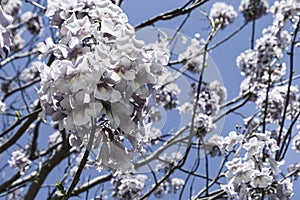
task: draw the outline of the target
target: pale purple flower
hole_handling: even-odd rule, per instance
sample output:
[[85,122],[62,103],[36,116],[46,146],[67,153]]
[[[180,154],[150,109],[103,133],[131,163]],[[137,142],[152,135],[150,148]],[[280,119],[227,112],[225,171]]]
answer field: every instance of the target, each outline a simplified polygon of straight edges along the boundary
[[238,135],[235,131],[231,131],[228,136],[225,137],[223,141],[223,143],[224,147],[227,152],[231,152],[233,150],[234,146],[238,144],[239,143],[241,143],[244,138],[243,135],[239,134]]
[[241,70],[241,74],[245,76],[249,76],[250,75],[255,71],[256,71],[257,65],[257,55],[256,51],[250,49],[243,52],[237,57],[236,61],[237,65]]
[[209,84],[211,99],[215,99],[213,100],[217,102],[217,104],[221,105],[227,98],[227,90],[219,81],[215,80],[209,83]]
[[[59,29],[60,39],[56,45],[50,38],[37,46],[42,56],[46,56],[52,53],[57,59],[49,66],[40,63],[38,67],[41,78],[40,100],[46,116],[52,116],[52,120],[58,122],[59,128],[78,132],[78,137],[70,136],[70,142],[76,146],[80,138],[83,144],[87,144],[86,138],[91,134],[90,130],[92,126],[91,119],[99,121],[107,120],[107,124],[99,129],[104,135],[98,136],[94,143],[96,158],[96,165],[99,170],[106,168],[115,169],[126,169],[130,167],[131,154],[142,140],[146,104],[150,95],[158,82],[159,77],[167,71],[164,66],[168,63],[169,55],[164,40],[151,44],[145,44],[135,38],[135,30],[128,22],[127,16],[121,9],[108,0],[96,2],[90,1],[72,1],[66,0],[60,1],[54,0],[49,2],[46,14],[50,19],[53,26]],[[132,144],[132,150],[124,147],[124,140]],[[173,96],[178,91],[171,88]]]
[[179,103],[178,98],[179,97],[177,97],[180,92],[180,91],[179,87],[175,84],[173,83],[169,83],[171,84],[164,85],[158,89],[157,88],[156,95],[156,103],[159,105],[161,105],[167,110],[176,108]]
[[158,143],[159,139],[162,134],[160,129],[154,127],[153,128],[151,123],[147,124],[146,124],[144,128],[144,135],[142,141],[144,143],[149,146],[154,144]]
[[233,159],[226,162],[226,164],[225,164],[228,170],[225,174],[226,177],[228,178],[232,178],[236,173],[243,165],[242,160],[241,158],[233,158]]
[[264,168],[260,170],[254,170],[251,175],[251,185],[255,188],[265,188],[271,185],[273,181],[273,177],[270,174],[270,172],[268,168]]
[[248,142],[244,144],[243,143],[243,147],[246,151],[245,157],[248,159],[254,158],[252,157],[254,156],[260,156],[261,152],[262,154],[262,149],[263,149],[265,145],[264,142],[260,141],[255,137],[251,137],[253,138],[250,138]]
[[286,178],[284,179],[278,183],[277,190],[277,191],[275,195],[280,199],[290,199],[293,194],[294,194],[293,189],[293,182],[288,178]]
[[194,124],[194,128],[196,128],[196,136],[199,137],[203,137],[208,133],[215,129],[215,125],[212,122],[212,118],[209,116],[205,114],[199,113],[201,114],[196,115],[195,118]]
[[234,21],[237,16],[237,14],[232,5],[227,5],[227,4],[223,2],[218,2],[214,3],[210,11],[210,12],[209,16],[214,24],[213,26],[217,28],[218,27],[220,27],[222,29],[223,29],[228,25]]
[[39,73],[38,68],[39,63],[37,62],[33,62],[31,66],[27,68],[24,69],[21,73],[21,77],[22,77],[24,81],[31,81],[36,78],[39,77]]

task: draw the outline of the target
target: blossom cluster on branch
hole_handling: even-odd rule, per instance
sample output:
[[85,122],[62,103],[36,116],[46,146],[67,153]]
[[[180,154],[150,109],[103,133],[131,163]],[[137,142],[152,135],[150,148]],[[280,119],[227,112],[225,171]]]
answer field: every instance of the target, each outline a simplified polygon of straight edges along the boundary
[[[109,1],[79,1],[75,4],[68,1],[50,1],[47,10],[46,15],[50,17],[52,26],[59,29],[58,37],[60,38],[57,44],[52,42],[41,44],[43,56],[52,53],[58,58],[49,66],[41,62],[38,67],[41,77],[41,85],[40,94],[41,102],[47,116],[52,116],[52,120],[59,121],[59,129],[73,130],[78,137],[77,141],[70,139],[72,145],[81,145],[81,141],[87,143],[90,134],[96,134],[94,148],[100,146],[98,161],[103,166],[107,167],[116,165],[120,157],[116,152],[129,156],[129,152],[122,146],[123,136],[130,142],[134,150],[142,139],[144,107],[153,87],[158,81],[158,77],[166,71],[164,67],[168,62],[168,51],[158,44],[145,45],[144,42],[136,39],[134,29],[128,22],[127,17],[120,8]],[[96,119],[99,123],[98,133],[90,133],[92,125],[91,118]]]

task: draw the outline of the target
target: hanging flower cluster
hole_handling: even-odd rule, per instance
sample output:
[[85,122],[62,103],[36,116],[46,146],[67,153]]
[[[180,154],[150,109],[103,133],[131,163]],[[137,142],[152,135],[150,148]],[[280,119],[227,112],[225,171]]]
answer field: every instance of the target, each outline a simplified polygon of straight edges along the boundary
[[271,132],[267,132],[263,133],[253,133],[247,137],[237,134],[231,134],[225,138],[227,138],[227,142],[222,143],[219,139],[218,146],[222,151],[232,149],[228,145],[229,137],[233,138],[229,144],[234,145],[238,145],[236,154],[234,158],[226,163],[227,170],[225,174],[228,181],[226,185],[221,185],[221,187],[229,195],[238,199],[253,198],[259,198],[262,193],[261,191],[268,196],[280,199],[288,199],[292,194],[292,185],[289,179],[280,180],[278,176],[280,172],[279,166],[283,165],[284,161],[279,162],[274,159],[276,151],[280,148],[276,145],[276,140],[271,137]]
[[[218,113],[220,109],[220,105],[226,100],[227,96],[227,91],[225,87],[221,83],[217,81],[213,81],[209,83],[202,83],[201,92],[200,90],[199,99],[197,104],[194,127],[197,129],[196,134],[199,137],[203,137],[209,132],[215,129],[215,125],[213,123],[213,117]],[[184,104],[177,108],[182,113],[193,113],[194,105],[195,100],[197,92],[195,88],[193,88],[193,101],[184,103]]]
[[256,99],[258,94],[254,91],[259,91],[264,88],[274,83],[279,80],[285,75],[286,71],[286,67],[285,63],[278,63],[277,61],[282,58],[283,54],[283,50],[286,49],[291,40],[290,36],[286,30],[279,29],[274,26],[271,26],[263,30],[263,36],[256,41],[256,45],[254,50],[250,49],[243,52],[238,56],[236,61],[238,66],[241,70],[242,75],[246,76],[246,79],[242,82],[241,87],[241,93],[249,89],[254,92],[252,94],[252,100]]
[[117,6],[113,4],[109,0],[99,1],[59,1],[54,0],[49,2],[46,15],[51,18],[51,24],[59,29],[59,43],[55,44],[48,39],[45,44],[38,44],[42,47],[43,56],[53,52],[57,59],[49,66],[41,63],[38,68],[41,76],[41,88],[39,92],[42,105],[47,116],[52,116],[53,121],[58,121],[60,129],[76,130],[75,135],[70,138],[71,144],[80,145],[88,136],[91,125],[91,118],[105,122],[105,126],[100,124],[98,129],[101,134],[96,136],[94,146],[101,146],[99,154],[104,155],[97,158],[105,167],[117,165],[118,159],[112,155],[119,157],[113,149],[115,147],[122,151],[124,155],[128,155],[128,151],[121,145],[125,136],[135,148],[141,138],[144,108],[151,90],[158,80],[158,76],[164,73],[169,56],[168,52],[155,44],[146,45],[141,41],[136,39],[134,29],[128,22],[125,13]]
[[[276,1],[270,10],[273,14],[274,19],[272,25],[262,31],[263,36],[256,41],[255,49],[250,49],[240,54],[237,58],[237,64],[241,70],[241,74],[247,78],[241,83],[241,92],[249,90],[251,94],[250,100],[255,101],[256,104],[260,111],[260,115],[263,116],[267,114],[266,119],[270,122],[278,123],[281,118],[285,108],[286,101],[288,101],[287,117],[289,117],[297,112],[297,108],[299,107],[299,91],[297,87],[293,86],[290,87],[290,92],[289,97],[287,97],[288,85],[280,86],[276,86],[276,82],[283,78],[286,73],[286,64],[278,62],[283,56],[283,51],[288,48],[291,41],[291,36],[283,27],[287,20],[291,17],[296,17],[295,14],[300,8],[300,4],[296,2],[291,4],[291,1],[281,1],[280,3]],[[265,113],[265,108],[269,109],[267,113]]]

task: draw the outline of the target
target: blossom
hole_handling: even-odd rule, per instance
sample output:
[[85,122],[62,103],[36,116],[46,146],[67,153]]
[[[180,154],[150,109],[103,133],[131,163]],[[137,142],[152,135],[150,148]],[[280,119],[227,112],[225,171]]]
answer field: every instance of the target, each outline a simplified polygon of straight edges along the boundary
[[225,145],[225,149],[227,152],[231,152],[236,144],[240,143],[244,138],[243,135],[238,134],[234,131],[231,131],[228,136],[225,137],[223,141],[224,147]]
[[200,73],[202,70],[203,66],[205,66],[205,63],[206,61],[203,56],[204,54],[204,47],[198,39],[194,38],[193,37],[190,44],[183,53],[179,54],[178,59],[183,62],[184,66],[184,68],[188,70],[193,73]]
[[243,147],[246,151],[245,157],[248,158],[252,158],[253,156],[260,155],[260,153],[261,153],[264,146],[264,142],[260,141],[255,137],[251,138],[250,139],[247,143],[246,142],[243,146]]
[[22,4],[21,0],[8,0],[6,1],[1,1],[1,3],[0,3],[2,8],[3,8],[4,11],[5,9],[5,13],[11,16],[16,19],[18,14],[19,14],[19,12],[22,8]]
[[217,155],[218,156],[219,156],[223,153],[224,153],[223,143],[224,139],[223,137],[215,134],[213,134],[203,146],[205,150],[205,152],[210,154],[213,157]]
[[9,15],[4,12],[1,6],[0,7],[0,32],[1,30],[0,39],[0,58],[2,58],[2,59],[7,57],[9,53],[11,43],[9,33],[7,29],[7,27],[11,24],[12,24],[13,19],[12,16]]
[[18,150],[13,152],[12,151],[12,156],[11,160],[8,161],[8,165],[9,164],[11,168],[15,168],[18,169],[21,175],[25,174],[28,169],[29,169],[29,164],[30,166],[31,162],[26,155],[22,150]]
[[28,29],[31,34],[37,34],[41,32],[42,32],[43,26],[42,21],[40,16],[36,15],[31,12],[28,11],[28,12],[23,13],[21,17],[20,18],[21,22],[26,24],[27,29]]
[[170,109],[174,109],[179,104],[178,99],[177,97],[180,92],[180,90],[176,84],[172,83],[169,84],[165,85],[164,85],[158,89],[157,88],[156,97],[156,103],[163,106],[166,110]]
[[300,134],[298,133],[293,139],[292,145],[292,149],[296,151],[298,153],[300,153]]
[[251,175],[251,185],[255,188],[265,188],[272,184],[273,180],[273,177],[271,176],[270,175],[269,169],[265,168],[261,169],[263,170],[254,170]]
[[145,130],[143,131],[145,131],[142,141],[144,143],[147,145],[152,145],[158,143],[159,139],[161,135],[162,134],[160,129],[154,127],[153,128],[151,123],[145,125]]
[[180,189],[182,188],[185,183],[186,182],[182,179],[178,178],[172,178],[171,181],[171,185],[173,188],[174,193],[175,193]]
[[[40,63],[38,67],[41,78],[40,98],[45,116],[52,116],[52,120],[58,122],[60,129],[66,129],[72,131],[70,138],[70,143],[76,146],[87,143],[90,134],[95,134],[96,138],[92,148],[97,155],[95,164],[98,170],[106,168],[114,169],[119,168],[127,169],[130,165],[128,162],[138,145],[142,141],[144,133],[144,117],[145,107],[151,92],[159,82],[159,76],[163,75],[166,70],[164,66],[168,63],[169,55],[163,41],[147,45],[142,41],[136,39],[134,29],[128,22],[127,17],[120,8],[108,0],[99,2],[85,1],[70,2],[69,0],[59,1],[54,0],[48,3],[46,15],[50,18],[52,26],[59,29],[60,39],[56,45],[51,39],[46,39],[45,43],[39,43],[41,56],[46,56],[52,52],[57,59],[49,66]],[[131,144],[131,149],[124,146],[124,139]],[[91,126],[97,126],[96,133],[91,132]],[[96,120],[98,124],[92,124],[92,119]]]
[[[267,104],[268,104],[268,106],[267,119],[268,119],[274,122],[278,123],[281,118],[283,113],[287,95],[287,89],[288,85],[283,85],[285,86],[277,86],[269,92],[268,96],[269,96]],[[295,86],[290,86],[289,101],[286,115],[289,119],[296,112],[297,112],[299,105],[299,89]],[[257,98],[256,104],[260,110],[262,116],[264,114],[265,106],[266,106],[265,97],[266,96],[265,92],[261,92],[261,94],[258,99]]]
[[6,109],[6,104],[0,100],[0,113],[4,113]]
[[213,26],[218,27],[220,26],[221,29],[223,29],[228,25],[234,21],[237,16],[237,14],[233,7],[230,5],[225,4],[227,3],[221,2],[218,2],[214,3],[210,11],[210,12],[209,16],[214,24]]
[[211,117],[205,114],[199,113],[201,114],[196,115],[195,117],[194,124],[194,128],[196,128],[196,136],[198,137],[202,137],[206,135],[206,134],[210,132],[214,129],[215,129],[215,125],[213,124],[212,119]]
[[267,0],[242,0],[239,7],[239,11],[242,13],[245,20],[245,22],[247,22],[261,18],[262,16],[267,14],[267,10],[269,5]]
[[113,190],[112,195],[114,198],[123,199],[131,199],[138,196],[145,186],[145,183],[148,177],[146,175],[142,175],[140,174],[136,175],[128,173],[122,173],[117,171],[116,174],[115,172],[111,181],[114,187]]
[[38,68],[39,63],[37,62],[33,62],[31,66],[29,68],[25,68],[21,73],[21,77],[22,77],[24,81],[30,81],[38,77],[39,77],[39,73]]

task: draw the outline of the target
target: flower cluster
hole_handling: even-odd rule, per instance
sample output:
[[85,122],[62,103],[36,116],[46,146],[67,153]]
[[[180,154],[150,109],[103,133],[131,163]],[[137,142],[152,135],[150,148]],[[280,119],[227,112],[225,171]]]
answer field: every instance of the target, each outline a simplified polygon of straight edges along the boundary
[[[195,128],[197,129],[196,134],[199,137],[205,136],[207,133],[212,131],[215,127],[212,121],[213,119],[212,117],[216,115],[220,109],[220,105],[226,100],[227,96],[227,91],[225,87],[221,83],[217,81],[213,81],[209,83],[203,83],[201,89],[198,100],[194,124]],[[197,91],[193,87],[193,101],[184,103],[177,109],[182,113],[193,113],[194,103],[197,95]]]
[[236,133],[235,131],[231,131],[228,136],[224,137],[214,134],[204,143],[203,148],[204,148],[206,153],[210,155],[211,157],[220,156],[226,153],[227,154],[231,152],[234,148],[234,147],[242,142],[244,138],[244,136]]
[[273,6],[272,6],[270,10],[273,14],[274,20],[273,24],[276,26],[281,27],[283,27],[286,21],[290,19],[291,19],[293,23],[296,23],[298,21],[294,19],[299,19],[298,12],[299,14],[300,8],[300,2],[296,0],[283,0],[279,1],[275,1]]
[[245,20],[245,22],[247,22],[258,19],[267,14],[267,10],[269,5],[267,0],[242,0],[240,5],[239,7],[239,11],[242,13]]
[[173,179],[168,178],[162,183],[158,186],[154,193],[154,195],[158,198],[162,198],[164,194],[168,194],[172,193],[174,194],[184,186],[185,182],[183,179],[177,178],[171,178]]
[[156,102],[157,104],[162,106],[167,110],[176,108],[179,103],[178,99],[177,97],[180,92],[180,90],[177,85],[173,83],[168,83],[170,84],[164,85],[158,89],[157,88],[156,97]]
[[241,83],[241,91],[242,93],[248,90],[251,92],[251,100],[255,101],[259,95],[256,91],[260,91],[264,89],[278,81],[285,75],[286,71],[286,64],[277,62],[282,58],[283,54],[283,50],[287,48],[291,40],[291,38],[287,31],[280,29],[273,25],[263,30],[263,36],[256,41],[255,49],[250,49],[243,52],[236,58],[237,65],[241,70],[241,74],[247,78]]
[[294,137],[292,147],[296,152],[300,153],[300,134],[298,134]]
[[203,66],[205,66],[205,65],[206,59],[204,62],[204,56],[203,58],[204,51],[204,47],[201,43],[201,41],[197,38],[193,38],[190,44],[185,51],[178,56],[178,59],[183,62],[184,66],[184,68],[193,73],[201,73],[202,71]]
[[37,62],[33,62],[31,66],[27,68],[24,69],[21,73],[21,77],[22,77],[24,81],[29,81],[34,79],[38,77],[39,77],[39,73],[38,68],[37,69],[39,63]]
[[227,170],[225,174],[228,180],[227,185],[221,185],[221,188],[225,190],[230,196],[234,196],[238,199],[244,199],[247,197],[259,198],[262,193],[257,191],[264,191],[263,193],[268,196],[276,197],[280,199],[284,199],[289,198],[292,194],[292,186],[290,182],[286,180],[279,181],[277,176],[280,172],[279,166],[284,165],[284,161],[279,162],[274,159],[275,153],[279,148],[275,139],[272,138],[271,132],[266,132],[264,133],[253,133],[244,138],[243,142],[239,142],[239,146],[234,158],[226,163]]
[[237,12],[234,10],[233,6],[227,4],[223,2],[218,2],[214,3],[210,11],[209,17],[213,23],[213,27],[218,28],[224,29],[225,27],[234,21],[237,16]]
[[29,169],[31,162],[26,155],[22,150],[19,150],[12,152],[12,155],[11,160],[8,161],[8,163],[12,169],[13,168],[18,169],[21,175],[25,174],[25,172]]
[[10,49],[10,45],[11,45],[9,33],[6,27],[10,25],[12,23],[13,19],[12,17],[4,12],[1,6],[0,7],[0,32],[1,30],[0,39],[0,58],[2,58],[2,59],[7,57],[9,53]]
[[180,152],[174,152],[170,154],[167,154],[167,153],[159,157],[160,162],[156,165],[156,171],[164,173],[168,172],[170,170],[171,166],[176,166],[181,160],[183,156],[182,155]]
[[287,99],[289,101],[288,106],[286,112],[286,117],[290,118],[292,116],[299,112],[300,99],[299,90],[296,86],[291,86],[290,88],[290,92],[291,93],[287,94],[288,90],[288,85],[283,85],[285,86],[277,86],[268,93],[268,102],[266,102],[266,93],[264,92],[260,92],[260,96],[257,98],[256,103],[260,111],[260,115],[264,117],[266,105],[268,110],[267,114],[266,119],[272,122],[278,123],[282,117],[286,103]]
[[147,175],[135,175],[128,173],[115,172],[111,181],[111,182],[114,187],[112,194],[113,198],[128,200],[136,198],[143,189],[145,187],[145,183],[147,179]]
[[[41,63],[38,68],[41,76],[40,100],[47,116],[52,116],[53,121],[58,121],[60,129],[64,128],[68,130],[77,131],[77,136],[70,139],[71,143],[75,142],[78,146],[82,142],[86,143],[90,133],[91,119],[96,119],[98,123],[105,122],[105,126],[99,129],[93,147],[99,146],[100,150],[96,160],[104,167],[116,164],[118,158],[123,155],[125,159],[128,152],[122,145],[125,136],[134,148],[141,141],[144,107],[151,90],[158,81],[158,77],[165,72],[164,66],[168,61],[168,52],[157,44],[144,45],[144,41],[136,40],[134,28],[128,23],[125,13],[117,6],[113,4],[108,0],[96,2],[92,1],[78,1],[70,3],[69,0],[64,1],[49,1],[46,15],[51,18],[51,24],[59,29],[59,36],[61,40],[56,44],[49,40],[44,44],[41,52],[44,56],[55,51],[56,60],[49,66]],[[117,158],[110,157],[113,153]],[[116,155],[117,151],[121,155]]]

